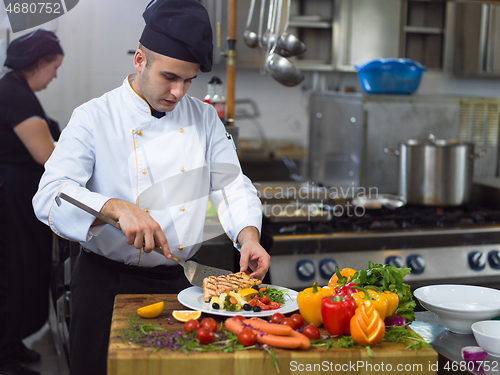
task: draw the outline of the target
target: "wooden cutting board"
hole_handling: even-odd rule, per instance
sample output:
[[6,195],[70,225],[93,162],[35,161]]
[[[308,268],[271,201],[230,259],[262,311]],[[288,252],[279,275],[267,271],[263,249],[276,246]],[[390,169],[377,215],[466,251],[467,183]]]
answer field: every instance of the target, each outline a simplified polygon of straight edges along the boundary
[[[183,323],[178,322],[171,316],[172,310],[182,310],[187,309],[178,302],[176,295],[145,295],[130,294],[116,296],[111,327],[108,357],[108,375],[134,375],[145,374],[149,375],[186,374],[190,375],[207,374],[235,375],[278,374],[269,354],[259,350],[248,350],[231,353],[211,352],[185,354],[181,352],[173,352],[163,349],[155,352],[150,348],[141,347],[127,342],[120,338],[120,331],[128,326],[131,315],[136,315],[136,310],[146,305],[163,301],[165,305],[164,312],[158,317],[144,321],[172,330],[183,331]],[[338,373],[345,374],[390,373],[405,374],[437,374],[438,353],[430,348],[420,349],[416,352],[400,344],[382,342],[372,347],[373,358],[368,356],[365,348],[334,349],[314,348],[307,350],[291,350],[275,349],[275,353],[281,375],[302,373],[313,374]],[[202,318],[206,316],[212,316],[220,323],[226,318],[203,314]]]

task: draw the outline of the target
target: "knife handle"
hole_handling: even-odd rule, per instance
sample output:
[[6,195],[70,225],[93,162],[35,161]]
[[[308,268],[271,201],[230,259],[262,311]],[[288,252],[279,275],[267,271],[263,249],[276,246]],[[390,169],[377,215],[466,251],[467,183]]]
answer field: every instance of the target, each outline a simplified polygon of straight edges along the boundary
[[[89,213],[108,224],[109,224],[121,231],[120,224],[116,221],[95,210],[79,201],[69,196],[64,193],[60,192],[56,197],[56,202],[58,206],[61,204],[59,198],[61,198],[65,200],[79,208]],[[164,255],[163,250],[156,246],[153,250],[159,254]]]

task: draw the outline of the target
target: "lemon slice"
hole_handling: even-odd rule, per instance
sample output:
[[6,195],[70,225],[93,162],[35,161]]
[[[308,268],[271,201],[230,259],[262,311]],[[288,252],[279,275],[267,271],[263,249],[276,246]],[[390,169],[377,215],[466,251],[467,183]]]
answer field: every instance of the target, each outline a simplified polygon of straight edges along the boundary
[[172,313],[173,317],[177,320],[181,322],[186,322],[191,319],[195,319],[196,320],[200,318],[201,316],[201,311],[185,310],[174,310]]
[[137,310],[137,312],[141,317],[146,318],[154,318],[160,315],[162,312],[164,308],[164,302],[161,302],[157,303],[142,307]]
[[243,289],[239,291],[238,290],[238,294],[242,297],[253,297],[254,295],[258,293],[258,291],[252,288],[246,288],[248,289]]

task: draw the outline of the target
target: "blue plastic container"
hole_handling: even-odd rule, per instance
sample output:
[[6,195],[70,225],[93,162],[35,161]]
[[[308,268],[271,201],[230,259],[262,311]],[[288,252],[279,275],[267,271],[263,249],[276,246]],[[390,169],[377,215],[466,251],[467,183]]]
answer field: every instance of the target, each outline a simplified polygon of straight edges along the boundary
[[418,88],[422,74],[427,68],[419,63],[409,59],[375,59],[360,65],[355,66],[357,71],[360,84],[362,89],[368,93],[373,94],[413,94]]

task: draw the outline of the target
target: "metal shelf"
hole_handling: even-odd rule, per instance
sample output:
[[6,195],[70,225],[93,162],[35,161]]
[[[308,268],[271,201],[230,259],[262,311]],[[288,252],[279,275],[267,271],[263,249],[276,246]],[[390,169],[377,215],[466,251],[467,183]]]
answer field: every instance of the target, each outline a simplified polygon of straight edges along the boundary
[[318,71],[331,72],[335,70],[334,66],[333,65],[330,61],[316,60],[292,60],[291,62],[298,68],[305,71]]
[[432,27],[409,26],[405,26],[403,30],[407,33],[432,34],[443,34],[444,32],[444,28]]
[[289,27],[306,28],[313,28],[328,29],[332,28],[332,22],[330,21],[298,21],[290,20],[289,25]]

